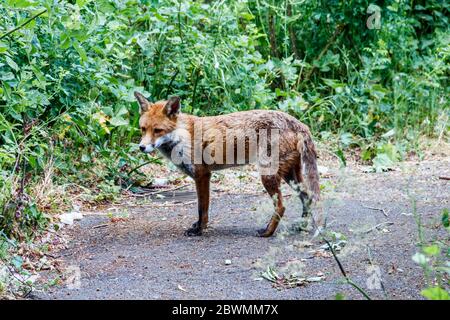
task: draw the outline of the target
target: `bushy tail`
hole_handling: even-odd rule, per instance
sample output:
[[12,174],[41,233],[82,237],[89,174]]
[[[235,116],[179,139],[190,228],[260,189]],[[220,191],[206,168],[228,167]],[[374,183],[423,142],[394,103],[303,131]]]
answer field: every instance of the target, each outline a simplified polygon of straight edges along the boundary
[[301,161],[304,169],[303,171],[306,176],[307,187],[311,197],[312,201],[318,201],[320,198],[320,192],[319,175],[317,165],[317,156],[314,143],[313,143],[309,130],[303,132],[298,135],[302,137],[299,142],[299,148],[301,156]]

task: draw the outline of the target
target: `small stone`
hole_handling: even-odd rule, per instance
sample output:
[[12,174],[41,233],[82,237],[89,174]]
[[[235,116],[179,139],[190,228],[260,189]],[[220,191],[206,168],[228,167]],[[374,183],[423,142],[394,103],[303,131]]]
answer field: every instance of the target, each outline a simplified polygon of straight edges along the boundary
[[318,170],[319,174],[327,174],[329,170],[327,167],[318,165]]
[[169,180],[165,178],[156,178],[153,180],[153,184],[155,185],[164,186],[168,184]]
[[225,265],[231,265],[232,261],[230,259],[226,259],[225,261]]
[[74,224],[73,223],[73,217],[71,213],[65,213],[59,216],[60,220],[63,224],[70,225]]
[[73,211],[71,212],[73,220],[81,220],[83,217],[82,213],[78,211]]
[[255,178],[259,178],[260,174],[258,171],[253,171],[249,173],[251,174],[250,175]]

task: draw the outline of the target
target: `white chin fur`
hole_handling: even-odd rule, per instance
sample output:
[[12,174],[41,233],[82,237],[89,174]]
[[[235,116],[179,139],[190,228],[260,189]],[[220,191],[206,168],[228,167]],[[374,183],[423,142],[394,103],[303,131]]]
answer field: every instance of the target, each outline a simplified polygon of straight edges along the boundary
[[168,133],[170,134],[167,134],[158,138],[152,146],[152,144],[146,145],[144,150],[142,151],[145,153],[150,153],[154,151],[154,149],[161,147],[164,144],[168,142],[170,142],[174,140],[174,136],[177,137],[172,133]]
[[144,151],[146,153],[151,153],[154,149],[154,147],[150,145],[147,145]]
[[158,148],[162,145],[173,140],[172,133],[168,133],[170,134],[167,134],[158,138],[155,142],[155,148]]

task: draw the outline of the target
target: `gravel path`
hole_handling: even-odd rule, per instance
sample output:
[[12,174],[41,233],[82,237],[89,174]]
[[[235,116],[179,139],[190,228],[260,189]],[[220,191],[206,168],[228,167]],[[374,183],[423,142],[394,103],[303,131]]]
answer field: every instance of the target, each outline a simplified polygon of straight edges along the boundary
[[[350,299],[362,299],[361,295],[353,288],[343,283],[343,277],[329,251],[321,249],[325,243],[318,237],[313,237],[313,232],[293,232],[292,226],[299,222],[299,204],[294,195],[287,197],[288,210],[276,236],[268,239],[256,237],[256,230],[265,225],[271,213],[270,201],[254,179],[244,183],[246,187],[223,191],[219,186],[213,193],[210,214],[210,225],[203,237],[185,237],[182,232],[195,221],[195,193],[177,190],[183,196],[174,198],[181,203],[159,201],[152,203],[125,203],[109,210],[85,214],[85,218],[64,230],[68,241],[67,248],[57,253],[65,266],[81,270],[80,288],[73,289],[64,284],[33,294],[33,299],[333,299],[338,292]],[[338,256],[349,276],[375,299],[385,299],[379,280],[380,277],[388,299],[406,299],[419,298],[424,282],[422,270],[410,259],[417,249],[417,227],[413,215],[413,199],[417,200],[417,211],[425,222],[425,235],[430,238],[443,236],[437,227],[442,209],[449,206],[450,183],[437,178],[441,175],[450,175],[448,158],[440,161],[413,163],[404,163],[400,170],[383,173],[365,173],[358,167],[349,168],[344,172],[334,168],[321,181],[324,186],[323,199],[316,211],[316,219],[327,222],[327,231],[341,234],[341,249]],[[270,266],[280,275],[317,280],[290,288],[281,284],[277,286],[260,276]],[[285,186],[286,194],[292,192]]]

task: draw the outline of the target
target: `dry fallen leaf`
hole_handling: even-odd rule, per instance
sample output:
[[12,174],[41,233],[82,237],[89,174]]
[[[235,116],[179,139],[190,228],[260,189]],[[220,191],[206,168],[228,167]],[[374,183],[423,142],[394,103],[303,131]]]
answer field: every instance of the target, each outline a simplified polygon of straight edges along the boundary
[[181,285],[178,285],[178,289],[184,292],[187,292],[186,288],[185,290]]

